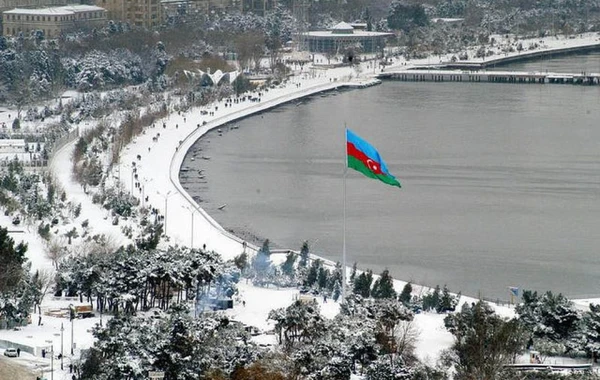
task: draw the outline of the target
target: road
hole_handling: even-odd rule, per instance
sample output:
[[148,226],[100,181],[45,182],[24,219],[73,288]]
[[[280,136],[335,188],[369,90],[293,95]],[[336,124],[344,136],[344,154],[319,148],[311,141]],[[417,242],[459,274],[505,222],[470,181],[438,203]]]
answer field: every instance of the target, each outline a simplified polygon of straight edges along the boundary
[[23,380],[36,380],[36,375],[29,371],[29,370],[19,363],[22,359],[12,358],[8,358],[0,355],[0,379]]

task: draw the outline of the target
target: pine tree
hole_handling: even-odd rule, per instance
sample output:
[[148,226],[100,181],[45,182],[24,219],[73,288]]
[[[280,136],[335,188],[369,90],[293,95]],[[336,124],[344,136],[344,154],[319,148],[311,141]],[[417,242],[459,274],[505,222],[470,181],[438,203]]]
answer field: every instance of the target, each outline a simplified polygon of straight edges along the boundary
[[448,287],[444,285],[441,298],[438,306],[436,309],[438,313],[441,313],[449,311],[454,311],[456,306],[458,302],[458,298],[450,294]]
[[593,358],[598,358],[600,351],[600,305],[589,304],[589,311],[584,314],[583,319],[583,324],[582,333],[584,340],[582,343],[583,349]]
[[408,306],[409,305],[411,300],[412,286],[410,282],[408,282],[404,287],[401,293],[398,298],[398,299],[404,306]]
[[333,272],[329,278],[329,282],[327,287],[329,291],[333,292],[337,285],[341,290],[343,280],[342,275],[342,269],[341,264],[340,262],[336,262],[336,264],[335,268]]
[[338,301],[339,297],[341,296],[342,290],[339,284],[336,282],[334,285],[333,291],[332,293],[332,297],[334,301]]
[[356,277],[357,269],[357,262],[353,262],[355,263],[353,264],[350,276],[350,280],[349,278],[351,284],[353,283]]
[[327,288],[328,282],[330,275],[329,270],[323,266],[322,265],[319,269],[318,274],[318,280],[317,280],[319,288],[320,289],[322,290]]
[[362,272],[361,274],[357,276],[354,282],[353,291],[356,294],[360,295],[365,298],[370,297],[371,293],[371,286],[373,281],[372,274],[372,270],[367,270],[366,272]]
[[258,278],[261,279],[267,275],[269,270],[271,266],[270,253],[271,255],[269,244],[269,239],[266,239],[263,243],[262,247],[260,248],[255,257],[253,263],[253,268],[255,271]]
[[423,296],[423,309],[427,311],[428,310],[437,310],[438,306],[440,303],[440,289],[439,285],[436,285],[436,286],[433,293],[430,293]]
[[313,286],[317,281],[319,272],[319,269],[321,265],[321,260],[317,259],[312,262],[307,274],[306,278],[304,282],[304,286],[309,287]]
[[297,258],[297,254],[292,251],[290,251],[286,256],[286,260],[281,266],[281,268],[282,272],[288,276],[292,276],[294,274],[295,268],[295,263]]
[[261,248],[259,251],[261,253],[264,255],[265,255],[270,258],[271,253],[270,248],[270,243],[269,239],[265,239]]
[[6,228],[0,227],[0,292],[10,291],[17,286],[26,274],[23,264],[26,262],[25,254],[27,250],[27,245],[22,242],[16,245],[13,239],[8,234],[8,229]]
[[308,241],[304,241],[301,248],[300,255],[300,259],[298,265],[299,268],[306,268],[308,264],[309,256],[309,248]]
[[451,349],[454,354],[450,357],[456,371],[455,379],[471,379],[475,373],[477,378],[484,379],[497,379],[504,366],[512,361],[517,354],[524,348],[526,337],[525,332],[516,318],[508,320],[495,314],[493,308],[481,301],[471,306],[466,302],[460,312],[449,314],[444,320],[445,327],[456,338]]
[[373,298],[391,298],[396,299],[396,292],[393,285],[393,279],[389,273],[389,269],[385,269],[380,276],[375,282],[373,286],[372,294]]
[[248,265],[248,253],[244,252],[234,258],[234,264],[241,272],[243,274]]

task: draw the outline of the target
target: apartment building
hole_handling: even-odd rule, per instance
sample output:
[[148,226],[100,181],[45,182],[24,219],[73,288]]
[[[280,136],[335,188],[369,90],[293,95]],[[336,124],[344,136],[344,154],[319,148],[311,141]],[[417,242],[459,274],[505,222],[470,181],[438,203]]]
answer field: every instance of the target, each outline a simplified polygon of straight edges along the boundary
[[151,28],[159,26],[162,22],[163,18],[162,6],[160,0],[96,0],[96,5],[106,9],[108,19],[118,21],[127,22],[134,26]]

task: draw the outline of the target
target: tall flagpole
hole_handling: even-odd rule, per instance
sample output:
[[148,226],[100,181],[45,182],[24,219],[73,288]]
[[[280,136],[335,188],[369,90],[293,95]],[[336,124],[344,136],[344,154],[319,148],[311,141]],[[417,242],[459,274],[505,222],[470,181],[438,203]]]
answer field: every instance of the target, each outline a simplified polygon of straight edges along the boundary
[[344,159],[343,185],[343,246],[342,269],[342,282],[343,280],[342,289],[342,303],[346,297],[346,181],[348,153],[347,152],[347,128],[345,123],[344,132],[345,145],[344,152],[345,152]]

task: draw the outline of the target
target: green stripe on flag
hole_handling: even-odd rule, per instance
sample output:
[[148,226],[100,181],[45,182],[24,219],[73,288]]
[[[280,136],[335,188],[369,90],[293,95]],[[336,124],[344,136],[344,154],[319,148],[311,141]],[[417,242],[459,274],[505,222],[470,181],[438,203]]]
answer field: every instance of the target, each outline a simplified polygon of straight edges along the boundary
[[360,172],[366,176],[370,178],[377,179],[389,185],[401,187],[401,184],[393,177],[382,174],[378,175],[373,173],[364,163],[353,156],[348,155],[348,167],[356,170]]

